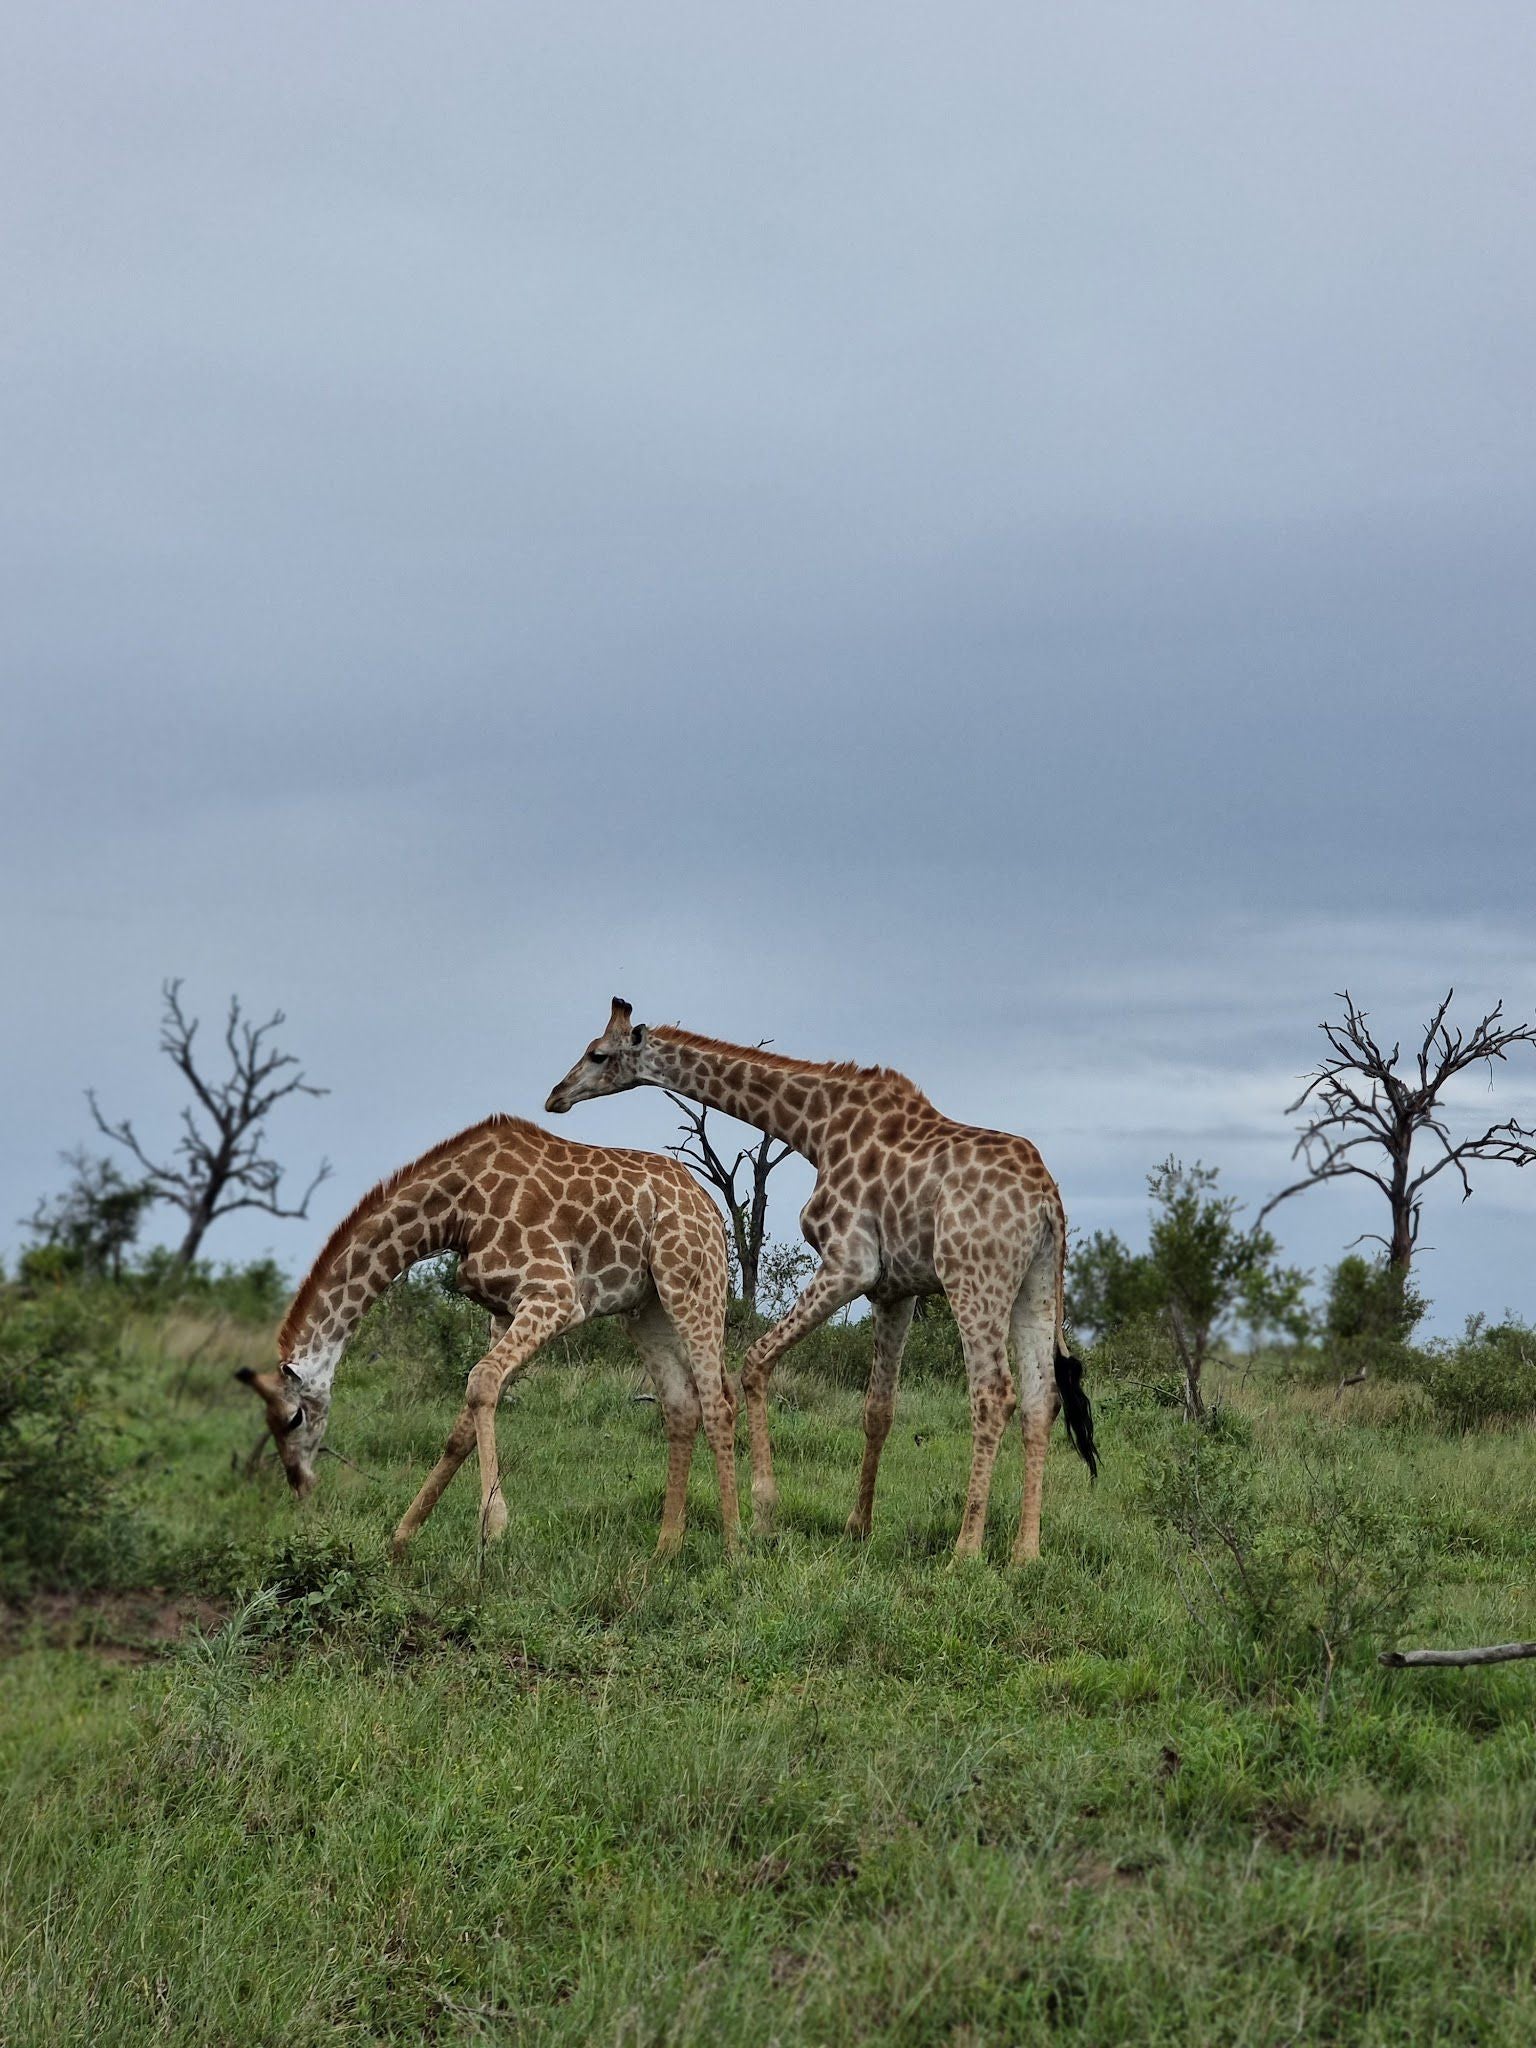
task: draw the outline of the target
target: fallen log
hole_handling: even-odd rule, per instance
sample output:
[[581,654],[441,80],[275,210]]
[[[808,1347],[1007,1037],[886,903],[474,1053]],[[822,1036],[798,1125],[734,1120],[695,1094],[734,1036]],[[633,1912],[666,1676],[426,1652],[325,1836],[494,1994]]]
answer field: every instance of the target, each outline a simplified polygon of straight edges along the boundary
[[1475,1666],[1536,1657],[1536,1640],[1457,1650],[1385,1651],[1379,1654],[1378,1663],[1389,1668],[1432,1666]]

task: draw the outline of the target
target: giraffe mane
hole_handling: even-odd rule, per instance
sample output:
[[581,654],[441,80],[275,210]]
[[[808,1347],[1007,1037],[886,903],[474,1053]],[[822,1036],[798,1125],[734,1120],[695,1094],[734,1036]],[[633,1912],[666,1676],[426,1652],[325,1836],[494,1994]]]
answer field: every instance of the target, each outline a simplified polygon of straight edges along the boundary
[[408,1180],[428,1168],[441,1164],[466,1143],[494,1132],[543,1134],[527,1120],[500,1111],[452,1135],[383,1178],[361,1198],[334,1229],[292,1298],[278,1333],[279,1355],[285,1355],[290,1344],[298,1337],[322,1287],[327,1269],[361,1224],[385,1206]]
[[883,1066],[863,1066],[853,1062],[819,1062],[776,1053],[765,1048],[749,1047],[686,1030],[677,1026],[653,1026],[653,1034],[671,1043],[746,1060],[754,1064],[805,1074],[814,1074],[842,1080],[879,1081],[925,1103],[928,1099],[909,1078],[898,1070]]

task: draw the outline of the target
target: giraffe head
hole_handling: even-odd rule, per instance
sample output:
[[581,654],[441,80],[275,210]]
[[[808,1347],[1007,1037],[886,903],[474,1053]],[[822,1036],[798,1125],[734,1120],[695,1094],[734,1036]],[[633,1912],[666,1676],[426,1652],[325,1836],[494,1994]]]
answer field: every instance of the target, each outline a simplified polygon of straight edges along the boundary
[[614,997],[609,1021],[603,1033],[591,1042],[574,1067],[552,1090],[545,1105],[547,1113],[564,1113],[576,1103],[595,1096],[627,1090],[641,1084],[645,1077],[640,1069],[647,1038],[647,1027],[633,1024],[631,1004]]
[[302,1500],[316,1485],[314,1463],[327,1427],[330,1397],[328,1384],[305,1379],[291,1363],[283,1362],[275,1371],[258,1372],[244,1366],[233,1376],[251,1388],[264,1404],[267,1424],[291,1489]]

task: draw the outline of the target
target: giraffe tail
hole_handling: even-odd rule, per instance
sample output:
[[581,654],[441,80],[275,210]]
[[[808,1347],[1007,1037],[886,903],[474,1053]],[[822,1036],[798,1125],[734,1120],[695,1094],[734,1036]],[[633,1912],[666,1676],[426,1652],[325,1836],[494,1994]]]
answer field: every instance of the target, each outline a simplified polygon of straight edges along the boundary
[[1083,1385],[1081,1360],[1062,1350],[1058,1350],[1055,1359],[1055,1377],[1061,1401],[1064,1424],[1069,1440],[1088,1466],[1091,1478],[1096,1479],[1099,1461],[1095,1443],[1091,1403]]
[[1083,1384],[1082,1362],[1068,1350],[1065,1333],[1065,1299],[1066,1223],[1064,1211],[1058,1199],[1055,1218],[1056,1270],[1054,1351],[1054,1371],[1067,1437],[1088,1467],[1091,1479],[1096,1480],[1099,1460],[1095,1443],[1092,1406]]

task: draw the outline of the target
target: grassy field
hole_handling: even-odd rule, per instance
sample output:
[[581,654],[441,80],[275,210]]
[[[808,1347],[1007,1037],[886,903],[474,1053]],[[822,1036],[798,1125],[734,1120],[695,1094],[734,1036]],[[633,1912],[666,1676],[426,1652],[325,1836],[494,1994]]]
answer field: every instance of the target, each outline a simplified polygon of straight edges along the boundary
[[[1103,1475],[1096,1488],[1059,1440],[1047,1476],[1044,1561],[1019,1573],[1005,1567],[1020,1478],[1016,1453],[1000,1463],[987,1562],[956,1571],[946,1556],[959,1517],[969,1434],[960,1386],[925,1382],[905,1390],[868,1546],[842,1538],[860,1446],[858,1393],[785,1368],[775,1418],[787,1534],[725,1563],[706,1458],[698,1459],[683,1557],[652,1563],[664,1461],[657,1418],[616,1353],[545,1366],[513,1394],[500,1420],[511,1528],[498,1551],[477,1554],[473,1481],[458,1480],[406,1566],[385,1565],[386,1535],[438,1447],[455,1405],[440,1366],[363,1346],[341,1377],[330,1439],[361,1471],[326,1460],[316,1501],[296,1512],[270,1459],[251,1480],[231,1469],[257,1434],[258,1405],[228,1377],[264,1340],[173,1315],[124,1336],[119,1451],[182,1601],[83,1598],[14,1612],[0,1665],[0,2037],[6,2044],[484,2042],[676,2043],[1528,2043],[1536,2033],[1536,1664],[1466,1672],[1381,1673],[1368,1625],[1340,1652],[1329,1684],[1323,1653],[1216,1629],[1205,1563],[1147,1503],[1176,1464],[1182,1421],[1131,1387],[1098,1386]],[[1391,1390],[1359,1389],[1354,1403],[1235,1373],[1222,1381],[1250,1463],[1293,1516],[1261,1536],[1272,1569],[1309,1536],[1307,1478],[1321,1463],[1417,1547],[1411,1641],[1471,1642],[1536,1634],[1536,1452],[1523,1434],[1436,1435]],[[167,1643],[194,1592],[203,1626]]]

